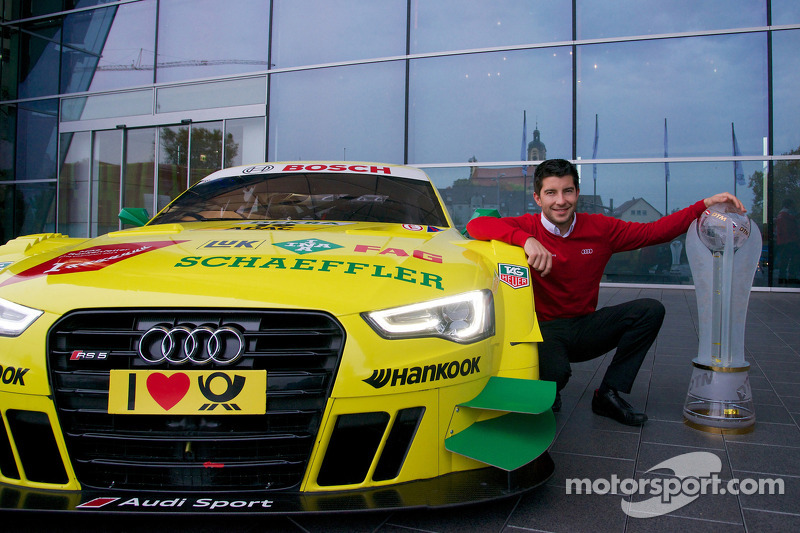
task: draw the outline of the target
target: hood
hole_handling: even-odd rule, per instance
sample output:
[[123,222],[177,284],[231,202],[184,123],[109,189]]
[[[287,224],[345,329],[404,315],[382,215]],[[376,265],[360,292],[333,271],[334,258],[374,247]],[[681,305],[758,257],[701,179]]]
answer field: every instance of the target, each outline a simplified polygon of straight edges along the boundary
[[455,229],[426,226],[356,222],[286,221],[236,222],[189,223],[151,226],[115,232],[90,240],[54,238],[27,246],[24,251],[13,254],[14,241],[0,248],[0,263],[9,263],[0,273],[0,296],[16,303],[60,314],[71,309],[101,307],[275,307],[320,309],[339,315],[433,299],[492,284],[493,268],[474,268],[484,262]]

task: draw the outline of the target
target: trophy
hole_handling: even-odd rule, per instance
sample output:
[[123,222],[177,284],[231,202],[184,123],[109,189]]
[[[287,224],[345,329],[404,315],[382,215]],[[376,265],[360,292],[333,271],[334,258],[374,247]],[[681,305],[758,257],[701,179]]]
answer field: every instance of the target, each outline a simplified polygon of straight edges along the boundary
[[686,250],[693,276],[698,309],[699,340],[698,355],[692,362],[693,371],[683,411],[685,423],[693,428],[716,433],[746,433],[753,430],[755,416],[748,373],[749,365],[744,358],[744,341],[745,323],[751,287],[761,251],[762,239],[758,226],[727,204],[717,204],[706,210],[697,221],[692,222],[686,237]]

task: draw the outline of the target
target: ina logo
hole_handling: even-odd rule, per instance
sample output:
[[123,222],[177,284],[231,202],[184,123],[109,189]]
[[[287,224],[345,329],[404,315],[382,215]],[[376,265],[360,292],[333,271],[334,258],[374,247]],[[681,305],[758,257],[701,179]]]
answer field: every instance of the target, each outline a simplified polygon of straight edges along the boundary
[[529,285],[529,271],[527,267],[523,266],[508,264],[498,264],[498,273],[500,280],[515,289],[525,287]]
[[305,239],[307,240],[285,242],[281,243],[275,243],[276,246],[289,250],[301,255],[320,251],[331,250],[342,247],[343,246],[318,239]]

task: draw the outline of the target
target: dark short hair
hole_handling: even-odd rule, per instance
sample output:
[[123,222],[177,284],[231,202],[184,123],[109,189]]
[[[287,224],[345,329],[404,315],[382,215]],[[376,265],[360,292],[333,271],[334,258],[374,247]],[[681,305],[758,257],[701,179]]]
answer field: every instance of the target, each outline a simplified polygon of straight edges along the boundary
[[543,179],[547,177],[553,177],[572,176],[576,190],[579,190],[579,178],[577,168],[569,161],[562,159],[548,159],[538,164],[534,173],[534,190],[537,195],[541,193]]

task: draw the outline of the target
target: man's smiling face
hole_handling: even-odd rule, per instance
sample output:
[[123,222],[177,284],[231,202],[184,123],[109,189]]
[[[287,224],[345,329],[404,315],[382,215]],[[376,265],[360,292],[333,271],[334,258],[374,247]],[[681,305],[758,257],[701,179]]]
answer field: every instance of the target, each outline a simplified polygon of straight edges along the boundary
[[544,216],[564,233],[568,231],[573,220],[579,194],[579,191],[571,175],[564,176],[551,176],[543,178],[540,194],[534,193],[534,199],[541,208]]

